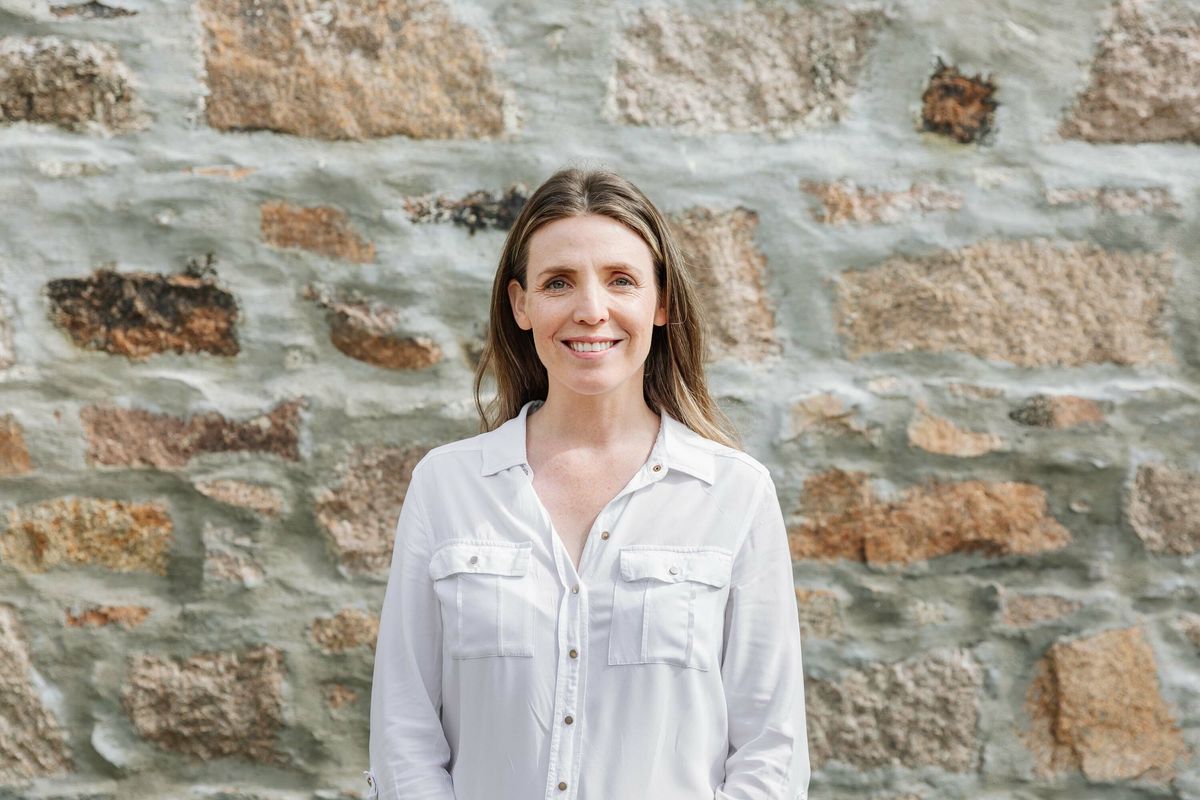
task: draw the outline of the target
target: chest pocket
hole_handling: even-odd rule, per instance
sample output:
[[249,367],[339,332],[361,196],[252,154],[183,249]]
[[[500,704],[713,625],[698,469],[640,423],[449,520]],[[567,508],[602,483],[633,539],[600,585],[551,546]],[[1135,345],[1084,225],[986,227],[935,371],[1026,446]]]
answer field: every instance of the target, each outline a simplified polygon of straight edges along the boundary
[[530,569],[532,542],[518,543],[460,540],[443,544],[432,555],[428,569],[445,612],[445,631],[450,657],[457,659],[488,657],[532,657],[535,602],[534,574]]
[[610,665],[661,663],[707,671],[714,665],[723,630],[725,602],[732,569],[732,554],[724,549],[666,546],[629,546],[620,550],[619,573],[615,582],[608,659]]

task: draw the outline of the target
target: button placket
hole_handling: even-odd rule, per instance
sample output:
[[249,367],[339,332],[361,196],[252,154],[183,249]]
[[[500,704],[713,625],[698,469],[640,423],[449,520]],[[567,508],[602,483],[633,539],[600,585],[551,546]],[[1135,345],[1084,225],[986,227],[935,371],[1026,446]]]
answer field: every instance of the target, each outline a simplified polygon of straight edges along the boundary
[[561,629],[560,647],[569,646],[559,663],[560,690],[556,695],[555,713],[565,724],[556,727],[551,737],[550,784],[547,789],[547,797],[569,797],[576,793],[568,791],[571,776],[575,774],[579,759],[578,738],[582,733],[569,710],[579,706],[582,666],[579,654],[586,644],[587,595],[580,582],[570,584],[569,591],[564,591],[560,611]]
[[[580,688],[583,680],[580,653],[587,648],[588,624],[587,593],[582,591],[582,581],[568,585],[568,574],[580,579],[588,572],[592,551],[609,540],[612,534],[609,526],[619,518],[635,493],[646,486],[664,477],[667,472],[659,454],[661,436],[651,457],[651,470],[642,472],[600,512],[592,533],[601,528],[598,542],[593,542],[594,536],[587,537],[578,570],[573,570],[565,550],[555,533],[547,511],[543,513],[560,566],[559,575],[565,590],[559,614],[559,652],[566,655],[559,663],[555,712],[566,724],[555,727],[551,735],[550,758],[546,800],[571,797],[576,791],[568,791],[572,774],[577,776],[582,757],[578,742],[583,728],[567,710],[579,708]],[[532,472],[525,468],[528,477]]]

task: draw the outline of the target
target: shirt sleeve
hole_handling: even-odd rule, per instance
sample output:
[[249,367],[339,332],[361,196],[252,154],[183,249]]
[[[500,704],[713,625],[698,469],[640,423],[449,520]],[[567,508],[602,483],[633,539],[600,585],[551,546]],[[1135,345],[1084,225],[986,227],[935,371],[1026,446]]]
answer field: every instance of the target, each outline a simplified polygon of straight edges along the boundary
[[453,784],[447,769],[451,754],[441,721],[442,627],[438,599],[428,570],[430,558],[430,528],[419,490],[419,468],[414,473],[397,522],[394,545],[376,645],[370,708],[368,796],[389,800],[454,800]]
[[786,528],[774,484],[769,474],[764,476],[752,505],[751,526],[736,555],[726,615],[726,629],[721,669],[728,714],[729,742],[725,780],[717,790],[714,800],[807,800],[810,771],[799,620]]

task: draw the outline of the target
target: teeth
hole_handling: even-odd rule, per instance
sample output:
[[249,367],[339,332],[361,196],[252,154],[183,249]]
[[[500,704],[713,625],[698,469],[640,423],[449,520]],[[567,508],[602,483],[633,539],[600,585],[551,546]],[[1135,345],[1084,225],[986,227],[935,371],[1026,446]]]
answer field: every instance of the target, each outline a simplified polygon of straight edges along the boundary
[[568,342],[568,345],[574,350],[581,352],[594,352],[606,350],[615,345],[615,341],[588,343],[574,342]]

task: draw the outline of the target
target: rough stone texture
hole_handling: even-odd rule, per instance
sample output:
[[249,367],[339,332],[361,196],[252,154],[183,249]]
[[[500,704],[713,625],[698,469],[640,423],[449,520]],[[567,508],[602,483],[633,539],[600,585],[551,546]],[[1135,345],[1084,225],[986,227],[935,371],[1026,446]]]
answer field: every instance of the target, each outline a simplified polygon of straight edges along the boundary
[[0,554],[4,564],[25,572],[40,573],[58,567],[81,565],[99,566],[118,572],[150,572],[165,576],[173,530],[172,520],[165,505],[149,502],[140,503],[100,498],[68,497],[18,505],[8,511],[6,528],[0,541]]
[[1105,420],[1104,414],[1099,404],[1090,399],[1067,395],[1049,395],[1039,394],[1026,399],[1022,405],[1010,412],[1009,417],[1020,424],[1035,427],[1062,429],[1091,424],[1103,424]]
[[340,683],[331,683],[323,686],[326,704],[331,711],[339,711],[355,703],[359,696],[359,692],[353,688]]
[[1133,780],[1163,783],[1176,775],[1177,761],[1188,754],[1179,728],[1161,695],[1154,655],[1139,628],[1113,630],[1052,645],[1040,662],[1026,696],[1027,711],[1033,726],[1023,735],[1035,758],[1035,773],[1044,779],[1068,770],[1080,770],[1090,782]]
[[40,174],[50,178],[61,179],[67,179],[108,174],[112,171],[108,165],[83,161],[66,161],[55,159],[45,159],[37,162],[36,166]]
[[434,223],[449,222],[467,229],[472,236],[479,230],[487,228],[506,230],[510,228],[530,195],[530,191],[525,184],[517,183],[499,196],[483,190],[472,192],[457,200],[441,195],[404,198],[404,207],[411,220],[418,223]]
[[148,121],[136,92],[131,72],[111,44],[49,36],[32,38],[0,36],[0,123],[24,122],[50,124],[74,132],[106,135],[128,133],[145,127]]
[[205,528],[202,535],[205,551],[203,574],[206,585],[210,585],[215,582],[231,584],[250,589],[258,587],[264,580],[264,572],[251,553],[257,548],[252,540],[229,528],[217,527],[205,522]]
[[948,419],[931,414],[925,409],[918,407],[907,427],[908,442],[912,446],[934,453],[963,457],[972,457],[982,455],[1003,448],[1003,442],[998,435],[985,432],[974,432],[960,428]]
[[798,604],[802,639],[840,639],[843,633],[843,626],[836,594],[830,591],[824,590],[797,588],[795,592]]
[[907,190],[887,190],[862,187],[849,180],[844,179],[829,183],[801,181],[801,188],[821,201],[821,210],[813,212],[813,217],[823,224],[839,225],[849,223],[863,224],[900,222],[910,217],[937,211],[959,210],[962,206],[963,194],[926,184],[911,183]]
[[946,384],[946,388],[953,396],[974,400],[988,400],[1002,397],[1004,393],[1002,389],[995,387],[991,387],[959,382],[951,382]]
[[1128,513],[1130,523],[1148,550],[1161,554],[1190,555],[1200,551],[1200,473],[1182,470],[1163,464],[1143,464],[1138,466],[1129,497]]
[[1052,551],[1067,545],[1071,533],[1047,513],[1045,492],[1037,486],[1022,483],[969,481],[909,487],[894,501],[877,500],[868,485],[866,474],[834,469],[805,480],[803,503],[805,522],[788,530],[793,559],[843,559],[873,563],[908,563],[954,553],[978,552],[991,557]]
[[435,341],[425,336],[408,336],[397,333],[396,329],[403,321],[399,310],[363,299],[358,293],[352,291],[336,297],[321,287],[311,285],[305,288],[304,297],[313,301],[326,311],[330,329],[330,341],[340,351],[351,358],[388,369],[411,370],[425,369],[443,360],[444,354]]
[[238,311],[234,296],[218,287],[208,278],[186,273],[166,275],[138,272],[121,273],[106,268],[97,270],[89,278],[54,279],[45,286],[51,306],[51,320],[68,334],[77,346],[124,356],[136,361],[162,352],[191,353],[203,352],[224,356],[235,356],[240,351],[236,331]]
[[1002,599],[1001,622],[1006,626],[1019,628],[1032,626],[1042,622],[1061,618],[1069,615],[1083,607],[1080,602],[1053,595],[1006,595]]
[[421,139],[488,138],[504,133],[504,94],[492,71],[493,57],[479,33],[460,22],[441,0],[382,0],[367,4],[338,0],[258,0],[251,9],[243,0],[201,0],[198,7],[205,32],[204,53],[210,94],[206,106],[208,124],[226,131],[267,130],[327,140],[357,140],[398,135]]
[[1184,612],[1178,619],[1175,624],[1179,631],[1200,651],[1200,614],[1190,613]]
[[610,117],[622,123],[673,128],[689,135],[733,131],[787,134],[841,120],[854,92],[881,19],[876,11],[851,12],[837,7],[793,7],[755,3],[735,10],[698,13],[663,7],[640,9],[618,40],[614,71],[608,87],[607,110]]
[[6,309],[7,301],[4,293],[0,291],[0,372],[14,365],[16,360],[12,342],[12,333]]
[[304,398],[281,402],[268,412],[240,422],[231,420],[216,412],[207,412],[184,418],[137,409],[89,406],[82,409],[80,415],[88,447],[85,458],[89,464],[149,467],[176,469],[186,466],[191,458],[208,453],[248,452],[267,453],[292,461],[299,461],[300,410],[308,401]]
[[831,759],[861,769],[889,766],[911,768],[932,765],[951,772],[972,773],[979,767],[979,696],[984,678],[983,670],[971,655],[963,651],[939,651],[896,663],[880,663],[843,672],[837,683],[806,677],[806,698],[810,752],[814,768],[823,768]]
[[874,444],[878,444],[882,434],[881,426],[867,425],[854,408],[846,408],[844,401],[835,394],[818,392],[803,396],[792,404],[789,437],[799,436],[809,433],[825,435],[835,435],[856,434],[861,435]]
[[379,629],[379,619],[358,609],[348,608],[340,611],[332,617],[321,617],[312,621],[309,633],[311,641],[326,653],[342,653],[357,647],[368,647],[374,649]]
[[71,5],[51,6],[50,11],[55,17],[73,17],[89,19],[108,19],[136,15],[137,11],[107,5],[95,0]]
[[0,415],[0,476],[13,476],[31,472],[33,467],[21,427],[12,414]]
[[990,80],[978,75],[970,77],[960,74],[957,68],[940,62],[922,96],[922,122],[924,130],[944,135],[964,144],[983,141],[994,125],[994,113],[999,104],[992,98],[998,87]]
[[299,207],[280,201],[272,201],[260,205],[260,228],[264,241],[277,248],[298,248],[346,261],[358,263],[373,263],[376,257],[375,244],[364,239],[353,229],[345,212],[333,207]]
[[[777,483],[791,535],[806,678],[814,683],[947,647],[967,647],[986,673],[974,732],[944,727],[961,707],[932,698],[914,726],[874,710],[926,684],[873,693],[848,716],[810,704],[837,732],[810,792],[832,800],[997,800],[1042,798],[1200,800],[1200,761],[1193,757],[1168,789],[1036,775],[1021,739],[1023,695],[1049,643],[1144,619],[1166,698],[1190,747],[1200,745],[1196,674],[1200,665],[1200,553],[1152,552],[1129,522],[1139,463],[1200,474],[1200,303],[1200,145],[1187,143],[1116,146],[1064,140],[1054,132],[1086,77],[1110,0],[1003,4],[628,0],[609,5],[303,0],[48,0],[0,0],[0,36],[57,34],[112,43],[130,69],[153,125],[135,136],[74,133],[48,124],[0,123],[0,292],[0,578],[29,638],[31,694],[62,724],[76,763],[66,776],[0,782],[1,800],[351,800],[363,791],[373,652],[360,625],[378,612],[414,453],[475,431],[471,378],[484,349],[488,291],[501,246],[534,188],[559,166],[609,166],[633,179],[666,216],[695,265],[697,298],[709,321],[709,392]],[[295,760],[283,769],[232,755],[206,761],[143,740],[119,705],[129,653],[176,660],[260,645],[284,652],[283,721],[263,743]],[[991,76],[999,89],[938,96],[949,120],[1000,101],[980,146],[922,130],[922,96],[940,54],[963,74]],[[91,529],[100,560],[38,562],[75,543],[67,497],[155,504],[170,533],[150,552],[144,518]],[[906,427],[920,403],[965,431],[999,434],[1005,447],[970,459],[910,447]],[[852,310],[874,340],[840,336],[839,278],[896,257],[909,265]],[[237,749],[249,740],[223,719],[221,690],[157,703],[162,720],[179,707],[192,728],[208,725]],[[1177,526],[1200,515],[1148,492],[1141,512],[1163,541],[1192,539]],[[446,123],[454,115],[483,125],[481,139],[412,139],[380,128]],[[51,322],[47,283],[64,278],[91,281],[63,287],[83,345]],[[619,57],[638,100],[651,128],[614,113]],[[1193,94],[1192,63],[1127,62],[1128,71],[1174,75],[1181,95]],[[941,744],[980,754],[961,774],[922,763]],[[267,243],[261,206],[280,209],[280,236],[334,255]],[[0,698],[0,760],[25,734]],[[805,493],[804,480],[836,467],[868,473],[853,479]],[[440,78],[467,65],[490,77],[451,91]],[[1056,254],[1066,237],[1104,248],[1097,257]],[[917,263],[942,249],[967,248],[941,267]],[[302,395],[308,402],[289,422],[271,414]],[[1200,0],[1147,0],[1141,13],[1174,3],[1200,10]],[[450,27],[480,33],[463,54]],[[880,11],[858,34],[849,21],[866,8]],[[30,531],[8,524],[12,513],[41,519]],[[38,571],[4,556],[5,537]],[[212,681],[239,691],[236,669]],[[107,18],[98,3],[139,12]],[[111,454],[90,461],[91,437]],[[995,240],[1040,237],[1037,246]],[[851,345],[869,354],[848,364]]]
[[910,604],[906,610],[907,617],[911,619],[914,625],[924,627],[944,624],[949,618],[949,610],[945,604],[918,599]]
[[240,652],[202,652],[185,659],[139,653],[129,658],[127,683],[121,689],[122,702],[137,733],[163,749],[209,761],[221,757],[235,757],[284,766],[290,762],[289,756],[275,749],[275,736],[283,728],[283,685],[285,673],[282,650],[268,646],[260,646]]
[[352,574],[386,571],[390,565],[396,523],[412,474],[412,469],[429,448],[386,446],[371,447],[355,446],[347,459],[338,465],[336,480],[332,488],[323,488],[316,492],[314,507],[315,516],[329,537],[337,558],[346,571]]
[[199,481],[194,484],[197,491],[214,500],[229,505],[247,509],[269,517],[277,517],[283,512],[284,506],[283,494],[278,488],[234,479],[218,479],[209,481]]
[[871,352],[958,351],[1028,367],[1054,365],[1067,366],[1109,362],[1126,365],[1153,362],[1174,363],[1165,328],[1164,312],[1173,281],[1171,252],[1130,252],[1106,250],[1083,242],[1053,244],[1040,240],[988,241],[915,259],[898,255],[872,270],[843,272],[838,284],[838,327],[852,359]]
[[1091,67],[1086,88],[1081,92],[1059,127],[1060,136],[1100,143],[1185,142],[1200,143],[1200,13],[1192,10],[1169,16],[1153,10],[1137,0],[1120,0],[1115,6]]
[[207,177],[215,177],[224,178],[235,181],[240,181],[247,176],[257,171],[254,167],[236,167],[228,165],[213,165],[202,167],[189,167],[184,170],[186,173]]
[[766,258],[755,242],[758,225],[758,213],[741,207],[726,211],[697,207],[669,216],[668,222],[677,238],[677,242],[695,278],[710,328],[708,359],[733,358],[757,362],[782,352],[775,335],[774,307],[766,288]]
[[57,774],[73,769],[72,757],[66,734],[59,721],[44,704],[32,678],[32,666],[26,637],[16,610],[10,605],[0,605],[0,669],[4,677],[0,681],[0,723],[0,783],[9,784]]
[[149,616],[151,609],[145,606],[123,605],[94,605],[74,611],[68,609],[65,613],[65,623],[67,627],[102,627],[117,624],[127,630],[137,627]]
[[1052,188],[1045,189],[1045,199],[1050,206],[1069,205],[1091,205],[1103,211],[1119,215],[1128,215],[1178,209],[1179,205],[1172,197],[1168,189],[1160,187],[1130,188],[1104,187],[1093,187],[1080,189]]
[[215,581],[227,582],[249,588],[255,588],[264,582],[264,574],[261,566],[248,557],[221,550],[210,550],[205,553],[204,572],[204,581],[209,584]]

